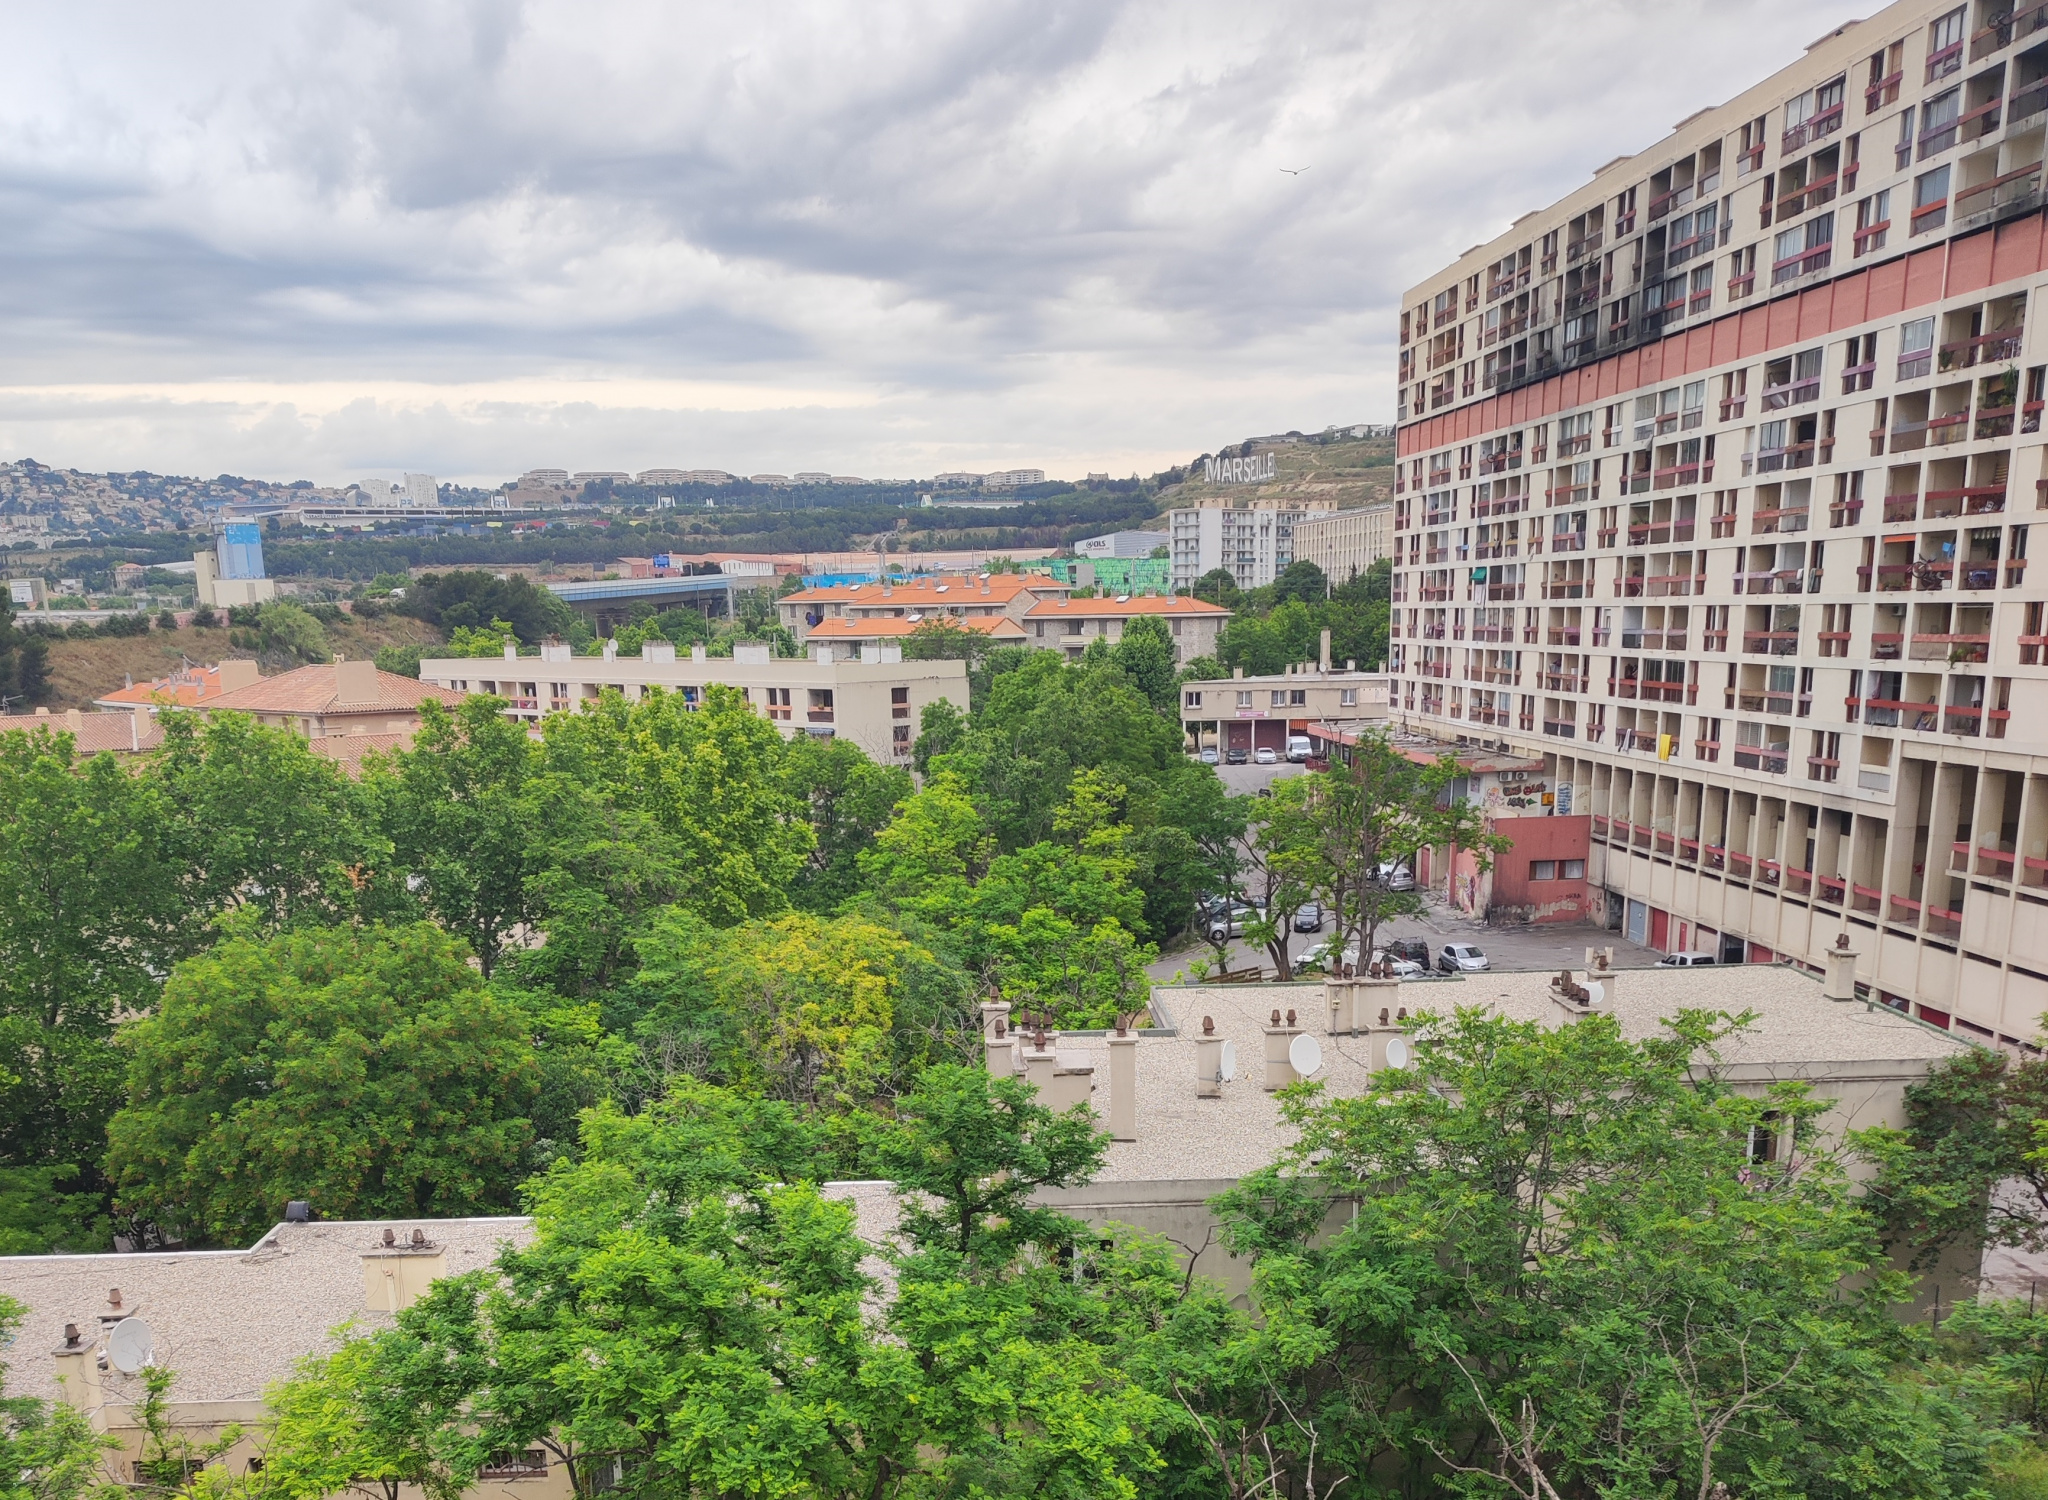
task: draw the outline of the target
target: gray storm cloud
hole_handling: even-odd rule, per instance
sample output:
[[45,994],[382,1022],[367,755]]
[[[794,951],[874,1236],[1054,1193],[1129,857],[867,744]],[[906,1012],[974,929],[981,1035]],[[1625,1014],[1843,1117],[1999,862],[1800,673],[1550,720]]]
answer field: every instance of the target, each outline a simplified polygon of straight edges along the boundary
[[1154,467],[1257,430],[1389,418],[1394,311],[1400,288],[1689,114],[1775,69],[1846,14],[1838,3],[1315,4],[1127,3],[836,4],[415,3],[42,7],[13,14],[14,83],[0,100],[0,453],[71,465],[335,478],[385,467],[494,479],[532,464],[629,468],[669,463],[910,475],[947,467],[1033,462],[1057,473]]

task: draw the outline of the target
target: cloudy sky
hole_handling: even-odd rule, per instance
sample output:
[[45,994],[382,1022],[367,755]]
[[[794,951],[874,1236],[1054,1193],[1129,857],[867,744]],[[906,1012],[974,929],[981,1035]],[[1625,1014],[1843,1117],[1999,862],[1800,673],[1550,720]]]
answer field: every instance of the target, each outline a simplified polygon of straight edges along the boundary
[[1152,469],[1255,432],[1391,419],[1393,330],[1400,289],[1702,106],[1722,101],[1858,10],[1834,0],[1330,0],[843,0],[163,1],[11,7],[9,80],[0,108],[0,455],[86,468],[339,480],[411,469],[491,483],[535,465],[633,470],[658,465],[898,476],[1029,464],[1058,477]]

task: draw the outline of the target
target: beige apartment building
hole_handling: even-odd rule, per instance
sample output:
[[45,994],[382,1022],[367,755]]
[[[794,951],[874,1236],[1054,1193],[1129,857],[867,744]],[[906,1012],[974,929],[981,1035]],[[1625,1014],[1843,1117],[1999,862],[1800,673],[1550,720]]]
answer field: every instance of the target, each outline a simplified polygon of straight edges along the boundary
[[1391,556],[1393,540],[1393,505],[1385,504],[1302,517],[1293,523],[1294,559],[1315,563],[1334,584],[1341,584],[1369,570],[1374,563]]
[[1134,620],[1146,617],[1158,619],[1166,626],[1181,666],[1198,657],[1215,655],[1222,630],[1232,616],[1229,609],[1187,596],[1137,595],[1070,599],[1064,593],[1033,604],[1024,614],[1025,644],[1040,649],[1061,650],[1071,659],[1078,659],[1091,641],[1100,638],[1115,644]]
[[1246,590],[1271,584],[1297,557],[1295,529],[1307,517],[1326,514],[1293,501],[1257,500],[1238,501],[1220,498],[1195,506],[1174,509],[1168,512],[1170,572],[1170,586],[1177,591],[1190,588],[1203,576],[1220,568],[1228,571],[1240,589]]
[[1289,736],[1307,737],[1320,743],[1340,730],[1352,734],[1382,724],[1388,716],[1388,678],[1383,674],[1306,664],[1282,674],[1245,676],[1241,671],[1229,678],[1184,682],[1181,689],[1181,721],[1191,747],[1223,751],[1270,749],[1284,756]]
[[765,644],[738,643],[731,658],[712,658],[699,646],[679,658],[673,642],[647,641],[637,656],[620,655],[608,640],[602,656],[578,656],[566,645],[542,645],[537,656],[521,656],[510,646],[502,658],[425,659],[421,667],[421,680],[459,694],[482,693],[507,699],[506,715],[530,723],[595,700],[608,688],[636,700],[657,687],[694,703],[712,683],[735,688],[788,739],[800,734],[848,738],[879,764],[907,764],[925,705],[945,698],[964,713],[969,707],[966,663],[958,661],[903,661],[900,647],[871,645],[863,648],[817,643],[807,659],[776,659]]
[[2048,579],[2028,569],[2033,518],[2047,506],[2040,416],[2048,393],[2048,258],[2040,181],[2048,106],[2048,8],[1900,3],[1821,38],[1797,61],[1724,105],[1702,111],[1410,291],[1402,314],[1392,662],[1397,717],[1436,736],[1541,755],[1552,769],[1559,811],[1591,814],[1590,884],[1609,921],[1655,946],[1816,965],[1840,933],[1852,939],[1867,992],[1935,1024],[2010,1047],[2035,1036],[2048,1002]]

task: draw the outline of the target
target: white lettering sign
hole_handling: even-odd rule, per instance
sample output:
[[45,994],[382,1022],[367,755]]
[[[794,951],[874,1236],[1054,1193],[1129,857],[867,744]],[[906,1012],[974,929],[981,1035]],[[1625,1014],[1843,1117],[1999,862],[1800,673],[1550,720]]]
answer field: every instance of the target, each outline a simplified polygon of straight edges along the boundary
[[1255,483],[1274,479],[1277,475],[1276,454],[1268,453],[1249,457],[1229,458],[1209,458],[1204,460],[1204,476],[1206,481],[1213,483]]

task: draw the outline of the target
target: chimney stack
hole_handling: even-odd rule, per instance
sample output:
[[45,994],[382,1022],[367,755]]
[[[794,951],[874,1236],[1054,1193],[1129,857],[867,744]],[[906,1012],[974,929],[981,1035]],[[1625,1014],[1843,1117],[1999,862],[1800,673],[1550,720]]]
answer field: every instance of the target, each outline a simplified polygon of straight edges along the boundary
[[371,660],[348,660],[337,657],[334,666],[336,681],[336,704],[340,707],[357,707],[374,705],[381,699],[377,670]]
[[1831,1001],[1847,1002],[1856,1000],[1856,965],[1859,954],[1849,946],[1849,935],[1845,932],[1837,935],[1834,945],[1826,952],[1825,963],[1824,997]]
[[1326,675],[1330,673],[1332,662],[1332,631],[1326,627],[1320,632],[1319,670]]
[[1114,1141],[1133,1141],[1137,1139],[1136,1058],[1139,1041],[1134,1028],[1135,1016],[1119,1016],[1117,1025],[1108,1039],[1110,1077],[1109,1132]]

